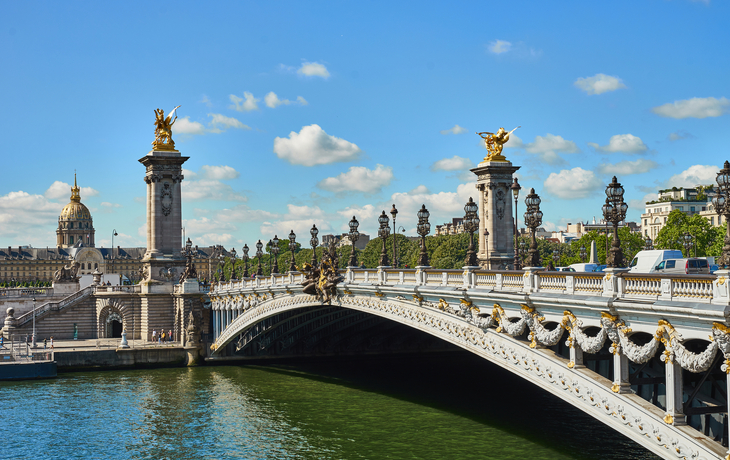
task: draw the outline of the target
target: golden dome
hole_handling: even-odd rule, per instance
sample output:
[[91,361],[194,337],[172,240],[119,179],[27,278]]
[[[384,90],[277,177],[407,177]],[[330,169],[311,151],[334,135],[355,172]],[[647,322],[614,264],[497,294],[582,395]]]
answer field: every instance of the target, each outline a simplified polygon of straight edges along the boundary
[[76,174],[74,180],[74,185],[72,188],[71,202],[66,205],[61,212],[59,220],[66,220],[91,219],[90,213],[87,207],[80,202],[80,195],[79,193],[80,189],[77,185],[76,178]]

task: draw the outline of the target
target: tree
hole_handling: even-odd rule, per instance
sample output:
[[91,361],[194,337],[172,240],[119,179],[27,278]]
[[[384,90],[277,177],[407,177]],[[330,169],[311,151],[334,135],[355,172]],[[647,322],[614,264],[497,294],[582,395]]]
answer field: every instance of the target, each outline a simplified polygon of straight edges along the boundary
[[[698,256],[700,257],[709,255],[708,252],[717,238],[717,230],[712,228],[708,220],[698,214],[688,216],[683,212],[679,210],[672,210],[667,218],[667,221],[658,234],[655,241],[655,247],[663,249],[675,249],[682,250],[685,257]],[[686,254],[685,237],[689,234],[694,245],[690,254]]]

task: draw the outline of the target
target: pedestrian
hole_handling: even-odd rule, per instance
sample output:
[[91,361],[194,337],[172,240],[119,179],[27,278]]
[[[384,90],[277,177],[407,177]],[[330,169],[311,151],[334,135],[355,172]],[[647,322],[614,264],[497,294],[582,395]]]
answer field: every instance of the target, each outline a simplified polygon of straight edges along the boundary
[[43,342],[44,344],[44,349],[47,349],[47,340],[45,337]]
[[0,348],[4,348],[4,336],[0,336]]
[[161,332],[157,337],[158,345],[161,344],[161,340],[163,334],[164,336],[164,332]]
[[53,336],[50,337],[50,343],[52,351],[54,348]]
[[173,341],[172,336],[173,338],[172,331],[173,330],[169,330],[168,335],[168,341],[171,342]]
[[152,342],[155,342],[157,339],[157,333],[155,329],[153,329],[152,334]]

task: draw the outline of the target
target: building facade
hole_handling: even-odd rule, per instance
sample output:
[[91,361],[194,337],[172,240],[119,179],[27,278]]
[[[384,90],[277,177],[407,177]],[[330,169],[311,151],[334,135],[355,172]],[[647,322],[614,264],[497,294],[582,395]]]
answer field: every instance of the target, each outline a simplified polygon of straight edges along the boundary
[[659,191],[657,200],[646,203],[645,213],[641,214],[641,231],[643,236],[654,240],[667,221],[669,214],[673,211],[678,210],[689,216],[698,214],[707,219],[712,226],[719,226],[723,223],[721,217],[717,215],[711,201],[716,193],[712,187],[690,188],[679,188],[675,188]]

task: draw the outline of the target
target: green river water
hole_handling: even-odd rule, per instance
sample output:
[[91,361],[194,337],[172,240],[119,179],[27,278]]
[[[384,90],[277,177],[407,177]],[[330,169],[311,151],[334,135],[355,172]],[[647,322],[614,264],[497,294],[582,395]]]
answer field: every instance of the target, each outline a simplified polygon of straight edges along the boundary
[[488,362],[462,352],[427,356],[362,357],[351,359],[309,360],[258,365],[74,373],[62,374],[55,380],[0,383],[2,395],[0,434],[0,458],[26,459],[434,459],[655,459],[654,455],[572,407]]

